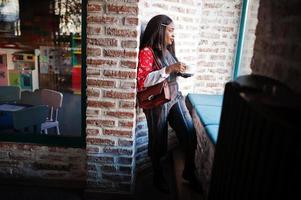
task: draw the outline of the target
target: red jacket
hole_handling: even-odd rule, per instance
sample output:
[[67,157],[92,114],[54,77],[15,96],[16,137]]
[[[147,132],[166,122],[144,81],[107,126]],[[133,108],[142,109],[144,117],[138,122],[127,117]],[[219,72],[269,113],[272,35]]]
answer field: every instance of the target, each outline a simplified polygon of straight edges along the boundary
[[146,47],[141,50],[140,50],[138,58],[138,68],[137,79],[138,91],[142,91],[140,90],[144,89],[144,82],[146,78],[150,72],[154,71],[154,66],[156,62],[154,61],[154,57],[152,51],[149,47]]

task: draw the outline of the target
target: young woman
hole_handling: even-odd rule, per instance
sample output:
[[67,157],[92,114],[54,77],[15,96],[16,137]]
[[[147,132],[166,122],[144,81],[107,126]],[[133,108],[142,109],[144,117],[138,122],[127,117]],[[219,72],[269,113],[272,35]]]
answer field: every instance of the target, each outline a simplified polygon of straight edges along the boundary
[[[169,190],[167,182],[163,175],[162,158],[167,153],[168,127],[168,122],[175,131],[179,140],[185,151],[185,165],[182,177],[193,184],[197,184],[194,172],[195,170],[194,157],[195,153],[196,141],[195,131],[190,114],[186,107],[184,99],[181,93],[178,89],[177,76],[181,73],[185,72],[186,66],[177,59],[175,54],[174,35],[174,25],[172,19],[165,15],[157,15],[148,22],[141,41],[139,54],[138,77],[138,91],[161,82],[167,79],[171,94],[171,100],[163,105],[150,109],[145,109],[143,110],[146,116],[148,128],[149,141],[148,148],[148,152],[151,159],[154,172],[154,185],[160,190],[167,193]],[[160,66],[160,70],[154,70],[156,64],[155,59]]]

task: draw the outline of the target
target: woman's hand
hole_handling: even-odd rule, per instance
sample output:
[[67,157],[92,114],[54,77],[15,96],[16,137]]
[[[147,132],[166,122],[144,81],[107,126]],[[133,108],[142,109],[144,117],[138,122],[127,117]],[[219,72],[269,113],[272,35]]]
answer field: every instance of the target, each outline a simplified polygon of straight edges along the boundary
[[166,74],[170,74],[174,72],[175,73],[184,73],[186,69],[186,65],[183,63],[180,62],[173,64],[166,67],[165,72]]

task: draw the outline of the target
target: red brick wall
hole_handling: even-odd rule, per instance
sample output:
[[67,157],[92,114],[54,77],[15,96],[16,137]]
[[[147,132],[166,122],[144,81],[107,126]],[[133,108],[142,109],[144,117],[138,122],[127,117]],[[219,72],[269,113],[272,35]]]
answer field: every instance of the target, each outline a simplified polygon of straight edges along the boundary
[[239,27],[241,6],[241,0],[235,0],[231,1],[225,0],[220,0],[216,1],[212,0],[203,0],[201,4],[201,11],[199,28],[200,28],[199,38],[200,38],[198,49],[198,62],[197,60],[198,72],[194,86],[194,92],[205,93],[222,94],[224,89],[224,84],[231,79],[233,68],[236,44]]
[[86,178],[86,157],[84,149],[65,148],[59,147],[50,147],[33,144],[24,144],[18,143],[0,142],[0,177],[28,179],[30,178],[37,179],[43,179],[73,181],[78,181],[85,182]]
[[137,28],[138,22],[138,6],[137,1],[132,0],[128,1],[98,1],[90,0],[88,4],[87,29],[87,130],[87,152],[88,156],[87,165],[87,179],[88,187],[105,192],[129,192],[133,190],[133,186],[135,162],[134,156],[135,134],[134,130],[135,124],[136,84],[136,70],[137,56],[138,34]]
[[254,55],[251,66],[253,74],[261,74],[281,81],[285,83],[298,93],[301,93],[301,43],[300,45],[301,37],[301,31],[300,27],[301,21],[300,13],[301,1],[297,0],[289,0],[291,1],[279,0],[275,1],[269,0],[271,1],[260,1],[259,12],[258,16],[259,22],[256,31],[256,38],[254,50]]

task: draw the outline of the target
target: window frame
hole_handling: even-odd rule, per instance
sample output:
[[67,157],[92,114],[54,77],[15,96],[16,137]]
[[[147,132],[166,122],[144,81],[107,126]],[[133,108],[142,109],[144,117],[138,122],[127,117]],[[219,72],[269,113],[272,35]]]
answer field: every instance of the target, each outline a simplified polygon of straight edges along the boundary
[[239,34],[237,42],[236,52],[234,62],[233,72],[232,76],[232,80],[236,80],[239,75],[239,71],[241,66],[241,61],[242,57],[243,47],[245,39],[246,24],[247,22],[248,14],[249,0],[243,0],[242,4],[241,13],[240,23],[239,30]]

